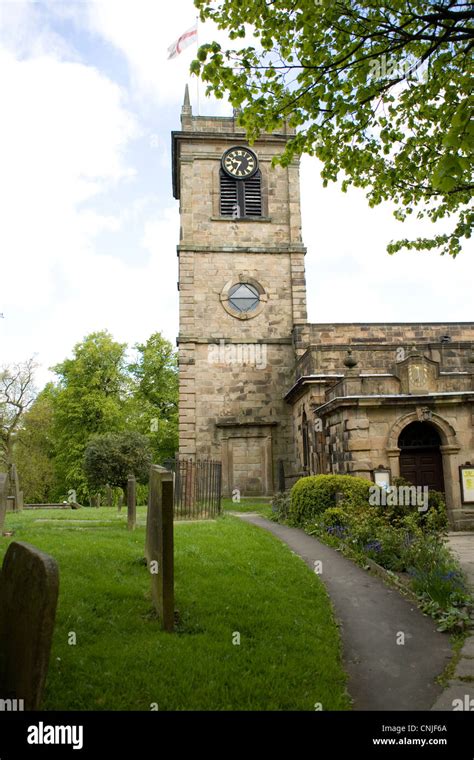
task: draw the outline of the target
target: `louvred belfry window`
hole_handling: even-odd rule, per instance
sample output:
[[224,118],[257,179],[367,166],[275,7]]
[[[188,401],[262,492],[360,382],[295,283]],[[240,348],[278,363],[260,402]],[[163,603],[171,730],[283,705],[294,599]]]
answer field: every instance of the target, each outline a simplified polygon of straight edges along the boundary
[[243,180],[239,180],[229,176],[221,169],[220,174],[220,215],[236,219],[240,218],[261,217],[262,212],[261,173],[259,169],[251,178]]

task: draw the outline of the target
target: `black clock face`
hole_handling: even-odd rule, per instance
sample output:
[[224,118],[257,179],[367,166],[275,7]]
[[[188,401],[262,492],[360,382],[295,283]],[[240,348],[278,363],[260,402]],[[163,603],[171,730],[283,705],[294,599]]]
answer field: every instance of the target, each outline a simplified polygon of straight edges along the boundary
[[233,147],[225,152],[222,159],[222,167],[227,174],[237,179],[245,179],[251,177],[257,171],[258,165],[257,158],[254,153],[247,148],[243,147]]

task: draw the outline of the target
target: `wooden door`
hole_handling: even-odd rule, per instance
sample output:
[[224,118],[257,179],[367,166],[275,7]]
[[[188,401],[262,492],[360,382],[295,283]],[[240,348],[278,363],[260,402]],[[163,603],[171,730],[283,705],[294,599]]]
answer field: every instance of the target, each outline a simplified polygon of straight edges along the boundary
[[438,448],[429,448],[423,449],[402,449],[400,456],[400,476],[404,478],[412,484],[416,486],[428,486],[431,490],[444,491],[444,483],[442,461],[441,453]]

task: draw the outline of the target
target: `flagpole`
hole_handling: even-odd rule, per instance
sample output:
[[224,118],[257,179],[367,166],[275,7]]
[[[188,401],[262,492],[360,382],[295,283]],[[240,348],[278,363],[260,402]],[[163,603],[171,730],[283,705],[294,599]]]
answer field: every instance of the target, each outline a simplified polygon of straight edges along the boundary
[[[197,114],[198,116],[200,111],[199,92],[199,77],[200,76],[196,75],[196,79],[197,101]],[[196,18],[196,37],[197,49],[199,49],[199,15],[197,15]]]

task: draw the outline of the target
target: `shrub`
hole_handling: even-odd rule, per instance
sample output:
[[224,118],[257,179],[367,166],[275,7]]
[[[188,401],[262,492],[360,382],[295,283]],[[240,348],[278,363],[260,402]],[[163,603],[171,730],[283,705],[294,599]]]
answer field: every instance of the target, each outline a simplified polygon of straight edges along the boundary
[[444,608],[463,601],[466,590],[463,574],[457,562],[445,545],[441,536],[432,534],[419,536],[404,554],[405,561],[408,567],[408,571],[412,578],[412,586],[415,592],[421,595],[425,595]]
[[[418,525],[428,531],[440,531],[445,529],[448,525],[447,513],[444,494],[430,489],[428,493],[428,510],[423,512],[412,506],[402,505],[394,505],[383,508],[383,513],[385,518],[391,525],[398,526],[403,524],[405,518],[410,515],[415,515]],[[403,486],[408,488],[412,485],[408,481],[401,477],[396,477],[392,484],[397,487]]]
[[273,496],[271,505],[272,507],[272,519],[276,521],[283,521],[287,520],[289,512],[290,504],[290,494],[289,490],[284,492],[278,492]]
[[348,527],[350,520],[348,513],[339,507],[333,507],[328,509],[323,513],[322,520],[322,524],[326,527]]
[[395,530],[387,524],[376,528],[374,545],[368,544],[363,548],[366,554],[387,569],[394,571],[399,571],[404,569],[403,551],[404,535],[402,531]]
[[429,510],[425,513],[420,513],[421,521],[422,526],[427,528],[428,530],[441,531],[445,530],[448,526],[448,519],[444,493],[430,490],[429,493],[428,502]]
[[321,521],[321,526],[328,534],[336,536],[338,538],[344,539],[347,535],[351,526],[351,519],[347,512],[339,507],[330,507],[322,514]]
[[385,525],[381,512],[376,508],[370,510],[360,511],[352,522],[351,533],[348,542],[358,549],[363,550],[372,541],[377,540],[377,533]]
[[[360,508],[370,508],[368,503],[370,487],[374,485],[371,481],[351,475],[318,475],[300,478],[291,489],[291,501],[289,513],[289,519],[294,524],[300,524],[315,517],[330,508],[338,507],[347,511]],[[341,494],[340,500],[336,502],[337,493]]]

